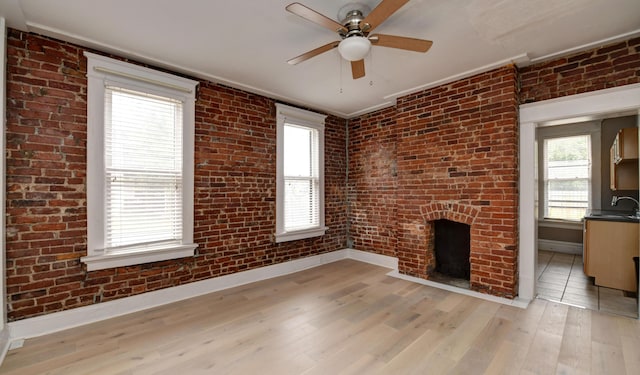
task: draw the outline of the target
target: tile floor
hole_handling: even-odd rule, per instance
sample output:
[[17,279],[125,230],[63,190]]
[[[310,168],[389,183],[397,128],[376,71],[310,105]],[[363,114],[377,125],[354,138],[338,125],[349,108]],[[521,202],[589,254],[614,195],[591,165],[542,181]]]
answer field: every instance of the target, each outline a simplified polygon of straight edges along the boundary
[[635,296],[625,296],[624,292],[620,290],[595,286],[590,278],[584,274],[583,269],[582,257],[577,255],[558,253],[549,251],[539,250],[538,254],[537,289],[539,298],[550,300],[602,311],[633,317],[638,317],[638,306]]

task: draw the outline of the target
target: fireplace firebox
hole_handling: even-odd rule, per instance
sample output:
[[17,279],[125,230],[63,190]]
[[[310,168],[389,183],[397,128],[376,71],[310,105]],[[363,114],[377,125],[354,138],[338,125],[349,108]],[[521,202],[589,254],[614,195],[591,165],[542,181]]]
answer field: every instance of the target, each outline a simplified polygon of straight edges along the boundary
[[434,221],[434,243],[436,262],[436,266],[435,271],[443,276],[460,279],[470,280],[470,226],[466,224],[443,219]]

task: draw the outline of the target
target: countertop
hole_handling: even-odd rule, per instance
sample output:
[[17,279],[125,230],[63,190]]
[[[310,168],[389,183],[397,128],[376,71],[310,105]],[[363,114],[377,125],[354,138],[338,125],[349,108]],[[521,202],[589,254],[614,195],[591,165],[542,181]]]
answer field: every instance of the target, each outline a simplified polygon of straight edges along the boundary
[[616,221],[623,222],[640,223],[640,218],[634,212],[630,211],[623,211],[601,210],[588,210],[584,218],[586,220]]

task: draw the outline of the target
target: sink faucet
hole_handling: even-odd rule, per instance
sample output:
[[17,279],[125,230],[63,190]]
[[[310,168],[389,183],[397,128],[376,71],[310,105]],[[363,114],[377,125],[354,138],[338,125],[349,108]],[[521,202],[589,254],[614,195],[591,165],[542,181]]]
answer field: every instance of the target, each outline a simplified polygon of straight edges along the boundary
[[631,197],[623,196],[620,197],[616,196],[612,196],[611,206],[616,206],[619,200],[630,200],[634,202],[635,204],[635,215],[640,218],[640,203],[635,199]]

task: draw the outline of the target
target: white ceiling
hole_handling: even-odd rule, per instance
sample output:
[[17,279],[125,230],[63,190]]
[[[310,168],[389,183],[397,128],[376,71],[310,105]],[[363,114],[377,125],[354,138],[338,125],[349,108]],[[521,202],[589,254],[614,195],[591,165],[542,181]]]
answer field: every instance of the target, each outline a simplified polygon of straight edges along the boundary
[[[398,96],[513,62],[526,65],[554,56],[640,35],[640,0],[412,0],[385,21],[375,32],[433,40],[433,48],[425,54],[375,46],[366,60],[366,77],[352,80],[349,63],[340,59],[336,49],[294,66],[287,64],[287,60],[338,38],[337,34],[285,11],[285,6],[294,0],[108,0],[0,0],[0,15],[6,18],[8,26],[54,37],[192,75],[348,118],[393,104]],[[301,0],[303,4],[335,20],[338,10],[350,1],[343,0]],[[380,0],[357,0],[373,9]]]

